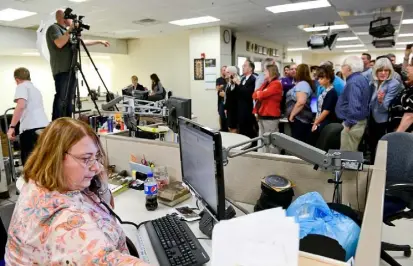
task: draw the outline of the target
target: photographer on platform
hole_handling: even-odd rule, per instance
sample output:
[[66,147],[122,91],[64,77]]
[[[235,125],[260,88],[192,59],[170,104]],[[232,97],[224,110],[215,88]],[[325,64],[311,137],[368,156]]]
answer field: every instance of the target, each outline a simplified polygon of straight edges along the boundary
[[[56,94],[54,98],[52,120],[66,116],[71,117],[73,110],[73,98],[76,79],[75,78],[75,72],[73,72],[73,76],[70,83],[66,107],[64,111],[61,105],[64,100],[65,92],[69,78],[70,69],[74,51],[70,42],[70,34],[75,28],[79,26],[74,24],[72,19],[65,19],[65,15],[63,10],[58,10],[56,13],[56,23],[50,26],[47,31],[46,36],[47,43],[50,55],[50,63],[55,83]],[[101,44],[108,48],[109,44],[107,41],[99,40],[91,40],[89,41],[85,40],[84,42],[87,46],[92,45]]]

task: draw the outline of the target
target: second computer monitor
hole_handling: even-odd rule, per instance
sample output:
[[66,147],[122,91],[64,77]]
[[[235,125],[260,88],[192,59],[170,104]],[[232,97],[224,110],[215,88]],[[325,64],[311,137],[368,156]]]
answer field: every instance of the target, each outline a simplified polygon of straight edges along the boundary
[[183,180],[204,204],[208,210],[218,221],[224,219],[225,215],[225,189],[222,150],[222,142],[220,133],[206,128],[188,119],[179,117],[179,139],[181,160],[181,164]]
[[178,117],[182,117],[190,119],[192,118],[191,101],[191,99],[182,98],[176,97],[172,97],[167,100],[166,105],[169,113],[168,120],[168,126],[173,132],[178,133]]

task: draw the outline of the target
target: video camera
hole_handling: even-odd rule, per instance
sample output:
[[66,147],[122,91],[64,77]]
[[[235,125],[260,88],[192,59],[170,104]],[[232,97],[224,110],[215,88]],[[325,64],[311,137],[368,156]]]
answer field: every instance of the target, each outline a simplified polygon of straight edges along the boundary
[[77,37],[80,37],[81,35],[81,31],[83,31],[83,29],[90,30],[90,26],[86,24],[84,24],[82,20],[83,20],[84,16],[79,16],[79,17],[75,14],[71,13],[74,11],[70,8],[66,8],[64,12],[64,19],[72,19],[73,21],[74,26],[72,31],[72,35],[71,42],[76,42]]

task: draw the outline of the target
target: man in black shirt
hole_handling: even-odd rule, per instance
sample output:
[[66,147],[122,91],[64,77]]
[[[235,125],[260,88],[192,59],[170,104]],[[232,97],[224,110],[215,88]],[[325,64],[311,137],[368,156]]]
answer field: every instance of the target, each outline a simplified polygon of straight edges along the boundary
[[227,132],[228,132],[227,120],[224,109],[225,92],[225,88],[227,83],[225,78],[226,74],[226,66],[221,67],[221,75],[216,81],[216,88],[218,96],[218,111],[220,119],[220,131]]

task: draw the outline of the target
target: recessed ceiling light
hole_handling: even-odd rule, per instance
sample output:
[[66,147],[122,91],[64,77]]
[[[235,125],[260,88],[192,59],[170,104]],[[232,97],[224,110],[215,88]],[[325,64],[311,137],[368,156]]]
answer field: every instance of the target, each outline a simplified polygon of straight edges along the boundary
[[366,49],[360,49],[356,50],[346,50],[343,52],[348,53],[354,53],[365,52],[369,51]]
[[321,26],[311,27],[303,28],[304,31],[309,32],[321,31],[325,31],[329,29],[334,30],[347,29],[350,27],[346,24],[341,24],[337,25],[325,26]]
[[12,9],[13,8],[8,8],[0,11],[0,21],[13,21],[34,15],[38,13],[28,11]]
[[338,41],[350,41],[357,40],[360,38],[356,37],[341,37],[336,40]]
[[370,34],[367,32],[356,32],[356,36],[357,35],[361,36],[368,35]]
[[310,49],[307,47],[305,48],[288,48],[287,51],[300,51],[306,50]]
[[413,33],[408,33],[406,34],[399,34],[398,37],[413,37]]
[[405,45],[412,44],[413,42],[413,41],[409,41],[411,42],[397,42],[396,45]]
[[318,0],[314,1],[311,1],[295,3],[266,7],[267,10],[274,13],[281,13],[298,11],[305,10],[321,8],[325,7],[329,7],[332,5],[326,0]]
[[362,47],[366,46],[363,44],[356,44],[352,45],[341,45],[334,47],[337,48],[351,48]]
[[193,25],[202,24],[220,21],[221,20],[214,17],[208,16],[203,16],[205,17],[201,17],[186,19],[171,21],[168,23],[180,26],[186,26]]
[[413,24],[413,19],[404,19],[403,21],[402,19],[402,24]]

